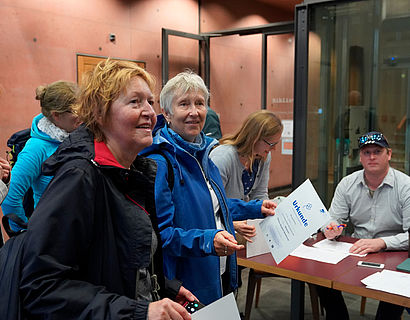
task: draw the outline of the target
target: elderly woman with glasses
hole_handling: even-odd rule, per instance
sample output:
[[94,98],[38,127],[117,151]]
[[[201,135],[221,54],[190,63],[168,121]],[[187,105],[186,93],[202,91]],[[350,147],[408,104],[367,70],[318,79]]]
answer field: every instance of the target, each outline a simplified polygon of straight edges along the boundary
[[[238,130],[233,134],[224,136],[220,141],[220,145],[211,152],[210,157],[219,169],[223,182],[227,196],[231,198],[237,198],[247,200],[263,200],[268,199],[268,192],[269,170],[271,158],[271,151],[276,150],[276,146],[280,141],[283,128],[281,121],[273,112],[266,110],[260,110],[249,115]],[[255,227],[246,224],[246,221],[234,221],[235,230],[248,241],[255,235]]]
[[206,117],[209,93],[202,79],[193,72],[183,72],[170,79],[161,91],[160,104],[166,120],[159,125],[154,137],[152,146],[143,152],[157,161],[158,169],[155,184],[156,207],[164,254],[164,268],[166,276],[171,279],[175,277],[182,280],[183,285],[199,298],[202,303],[208,304],[237,288],[237,268],[235,251],[244,248],[236,243],[232,219],[261,218],[265,215],[274,215],[274,203],[267,201],[252,201],[248,203],[238,199],[227,199],[218,169],[209,158],[209,152],[218,141],[208,137],[202,131]]

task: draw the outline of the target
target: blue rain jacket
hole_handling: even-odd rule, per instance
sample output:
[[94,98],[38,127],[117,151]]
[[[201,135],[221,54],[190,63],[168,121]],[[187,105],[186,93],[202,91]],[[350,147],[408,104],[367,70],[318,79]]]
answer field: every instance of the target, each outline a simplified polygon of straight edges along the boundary
[[[154,134],[153,145],[143,150],[142,155],[146,154],[157,162],[157,174],[155,184],[155,202],[160,233],[163,246],[165,276],[169,279],[177,278],[182,281],[182,285],[192,292],[202,303],[208,304],[222,297],[222,292],[220,272],[220,257],[216,255],[213,241],[217,232],[221,231],[216,228],[212,199],[205,178],[209,181],[217,196],[221,210],[223,222],[228,232],[234,235],[233,220],[240,220],[258,218],[262,218],[261,210],[262,200],[256,200],[248,202],[237,199],[228,199],[225,194],[221,177],[217,168],[208,156],[212,146],[218,142],[201,133],[202,139],[205,139],[205,146],[197,152],[195,157],[176,144],[171,137],[165,122],[157,121],[160,126]],[[228,257],[226,270],[229,274],[231,291],[237,288],[237,274],[236,253]],[[159,149],[168,158],[173,167],[174,181],[172,189],[168,183],[168,164],[161,154],[150,154]]]

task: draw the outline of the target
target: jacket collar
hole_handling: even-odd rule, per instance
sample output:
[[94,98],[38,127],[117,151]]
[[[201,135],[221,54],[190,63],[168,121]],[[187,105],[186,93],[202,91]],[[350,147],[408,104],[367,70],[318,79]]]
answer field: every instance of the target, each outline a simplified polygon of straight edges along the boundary
[[124,168],[124,167],[120,165],[112,153],[104,142],[99,142],[95,140],[94,141],[94,146],[95,154],[94,161],[101,165],[111,166],[115,167]]

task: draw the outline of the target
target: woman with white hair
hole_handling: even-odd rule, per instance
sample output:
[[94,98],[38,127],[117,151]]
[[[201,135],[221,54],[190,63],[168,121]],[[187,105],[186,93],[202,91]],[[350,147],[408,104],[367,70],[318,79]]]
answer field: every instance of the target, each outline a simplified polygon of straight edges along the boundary
[[262,201],[258,200],[247,202],[226,197],[221,177],[217,168],[209,158],[209,152],[218,141],[208,137],[202,131],[206,117],[209,93],[203,81],[197,74],[188,71],[178,74],[167,82],[160,94],[160,104],[165,118],[154,133],[153,144],[142,152],[157,161],[157,172],[155,184],[155,203],[164,256],[164,269],[166,277],[170,279],[176,278],[182,281],[182,285],[192,292],[203,304],[208,304],[237,288],[237,277],[236,250],[242,249],[235,239],[232,221],[250,218],[261,218],[265,215],[274,215],[275,204],[268,200]]

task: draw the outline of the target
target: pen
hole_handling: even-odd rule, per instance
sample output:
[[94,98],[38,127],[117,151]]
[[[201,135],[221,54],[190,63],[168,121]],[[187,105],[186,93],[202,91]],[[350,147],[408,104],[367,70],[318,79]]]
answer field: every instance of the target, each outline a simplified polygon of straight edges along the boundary
[[[342,227],[344,228],[348,225],[345,224],[341,224],[337,226],[337,228]],[[333,229],[333,227],[331,228],[327,227],[326,229],[328,230]]]

